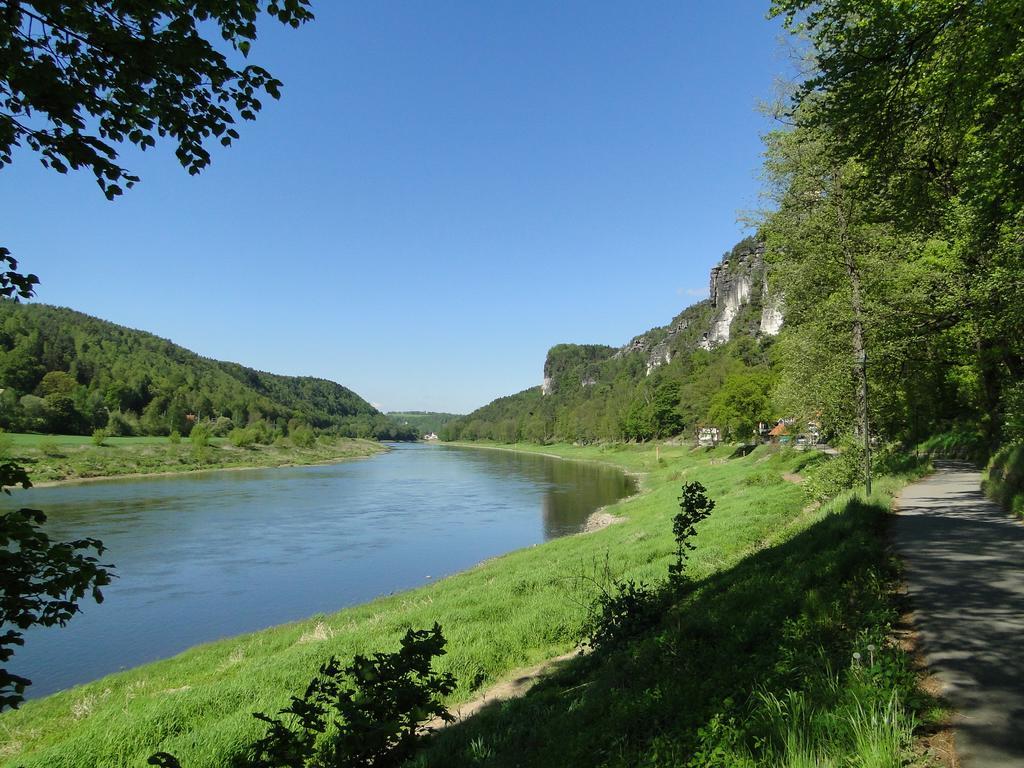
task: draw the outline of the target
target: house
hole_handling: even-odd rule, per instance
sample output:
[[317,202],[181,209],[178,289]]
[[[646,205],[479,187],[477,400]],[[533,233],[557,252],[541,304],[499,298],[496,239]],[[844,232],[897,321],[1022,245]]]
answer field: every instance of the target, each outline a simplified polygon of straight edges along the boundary
[[711,426],[707,427],[699,427],[697,433],[697,439],[698,445],[708,447],[717,445],[721,439],[721,434],[719,428]]
[[780,420],[768,433],[768,437],[771,443],[785,443],[789,442],[789,438],[790,432],[784,420]]
[[430,441],[435,441],[439,439],[436,433],[430,432],[432,433],[427,434],[423,436],[423,440]]

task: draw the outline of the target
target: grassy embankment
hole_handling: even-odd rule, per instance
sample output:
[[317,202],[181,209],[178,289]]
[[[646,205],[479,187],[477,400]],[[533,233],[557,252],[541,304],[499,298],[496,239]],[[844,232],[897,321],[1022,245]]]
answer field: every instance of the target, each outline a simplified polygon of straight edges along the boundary
[[186,438],[174,443],[167,437],[107,437],[102,445],[95,445],[91,437],[78,436],[2,433],[0,437],[0,454],[15,459],[26,467],[33,482],[37,484],[60,481],[139,474],[190,472],[200,470],[311,464],[372,455],[387,449],[376,441],[320,437],[309,447],[299,447],[285,441],[275,445],[256,445],[242,448],[234,446],[226,438],[212,438],[207,446],[197,447]]
[[[719,505],[701,528],[691,569],[699,587],[666,614],[663,625],[615,656],[579,658],[524,699],[495,706],[467,723],[444,732],[417,762],[434,765],[681,765],[695,749],[718,750],[744,760],[745,749],[769,765],[889,765],[847,757],[908,750],[913,708],[922,709],[904,656],[884,641],[893,614],[887,593],[892,575],[879,533],[896,479],[882,480],[869,504],[848,495],[818,510],[807,507],[793,476],[810,456],[761,450],[730,460],[730,449],[691,451],[684,447],[662,448],[659,461],[651,447],[573,448],[547,446],[539,451],[610,462],[643,475],[643,492],[609,510],[628,519],[591,535],[564,538],[509,554],[431,585],[326,616],[195,648],[172,659],[124,672],[26,705],[0,717],[0,754],[8,766],[140,766],[157,748],[175,753],[187,768],[218,765],[264,731],[249,713],[275,710],[302,688],[325,657],[394,648],[406,628],[443,624],[450,651],[437,665],[460,679],[451,702],[463,701],[516,669],[571,650],[603,573],[656,583],[664,578],[673,550],[671,525],[681,482],[700,479]],[[853,651],[863,653],[862,667],[850,669]]]
[[987,495],[1006,509],[1024,518],[1024,444],[1007,445],[995,453],[988,464],[983,482],[983,489]]

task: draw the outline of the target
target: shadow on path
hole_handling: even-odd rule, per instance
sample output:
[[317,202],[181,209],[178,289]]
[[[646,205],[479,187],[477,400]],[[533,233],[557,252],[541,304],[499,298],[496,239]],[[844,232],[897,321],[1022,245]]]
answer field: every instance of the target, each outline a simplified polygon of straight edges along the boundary
[[980,473],[962,464],[939,464],[937,473],[904,489],[898,500],[899,513],[891,529],[894,543],[905,564],[904,577],[926,661],[943,686],[942,694],[958,712],[955,722],[957,749],[963,768],[1024,767],[1024,657],[1020,648],[1024,632],[1024,526],[984,497],[980,489]]

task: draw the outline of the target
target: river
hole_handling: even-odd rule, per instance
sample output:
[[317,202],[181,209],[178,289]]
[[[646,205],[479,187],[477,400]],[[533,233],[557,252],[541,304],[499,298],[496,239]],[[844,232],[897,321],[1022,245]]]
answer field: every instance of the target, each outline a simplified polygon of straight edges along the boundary
[[3,503],[42,509],[48,516],[47,531],[56,541],[94,536],[108,546],[102,560],[116,565],[117,580],[104,590],[105,602],[82,601],[83,611],[64,628],[33,628],[7,667],[33,681],[26,694],[37,697],[172,654],[197,644],[315,615],[427,583],[502,553],[580,531],[590,513],[633,492],[633,481],[612,468],[517,452],[397,443],[391,452],[368,459],[321,466],[215,472],[97,482],[18,491]]

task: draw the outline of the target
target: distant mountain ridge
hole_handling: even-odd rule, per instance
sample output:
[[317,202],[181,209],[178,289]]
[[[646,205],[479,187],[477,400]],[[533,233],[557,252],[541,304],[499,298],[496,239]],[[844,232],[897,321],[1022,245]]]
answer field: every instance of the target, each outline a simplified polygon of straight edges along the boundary
[[351,389],[322,378],[272,374],[234,363],[205,358],[177,344],[147,332],[128,328],[66,308],[0,301],[0,426],[8,429],[87,433],[100,427],[116,433],[165,434],[176,430],[186,435],[194,422],[203,419],[241,426],[260,420],[285,430],[291,420],[352,436],[379,436],[395,439],[411,437]]

